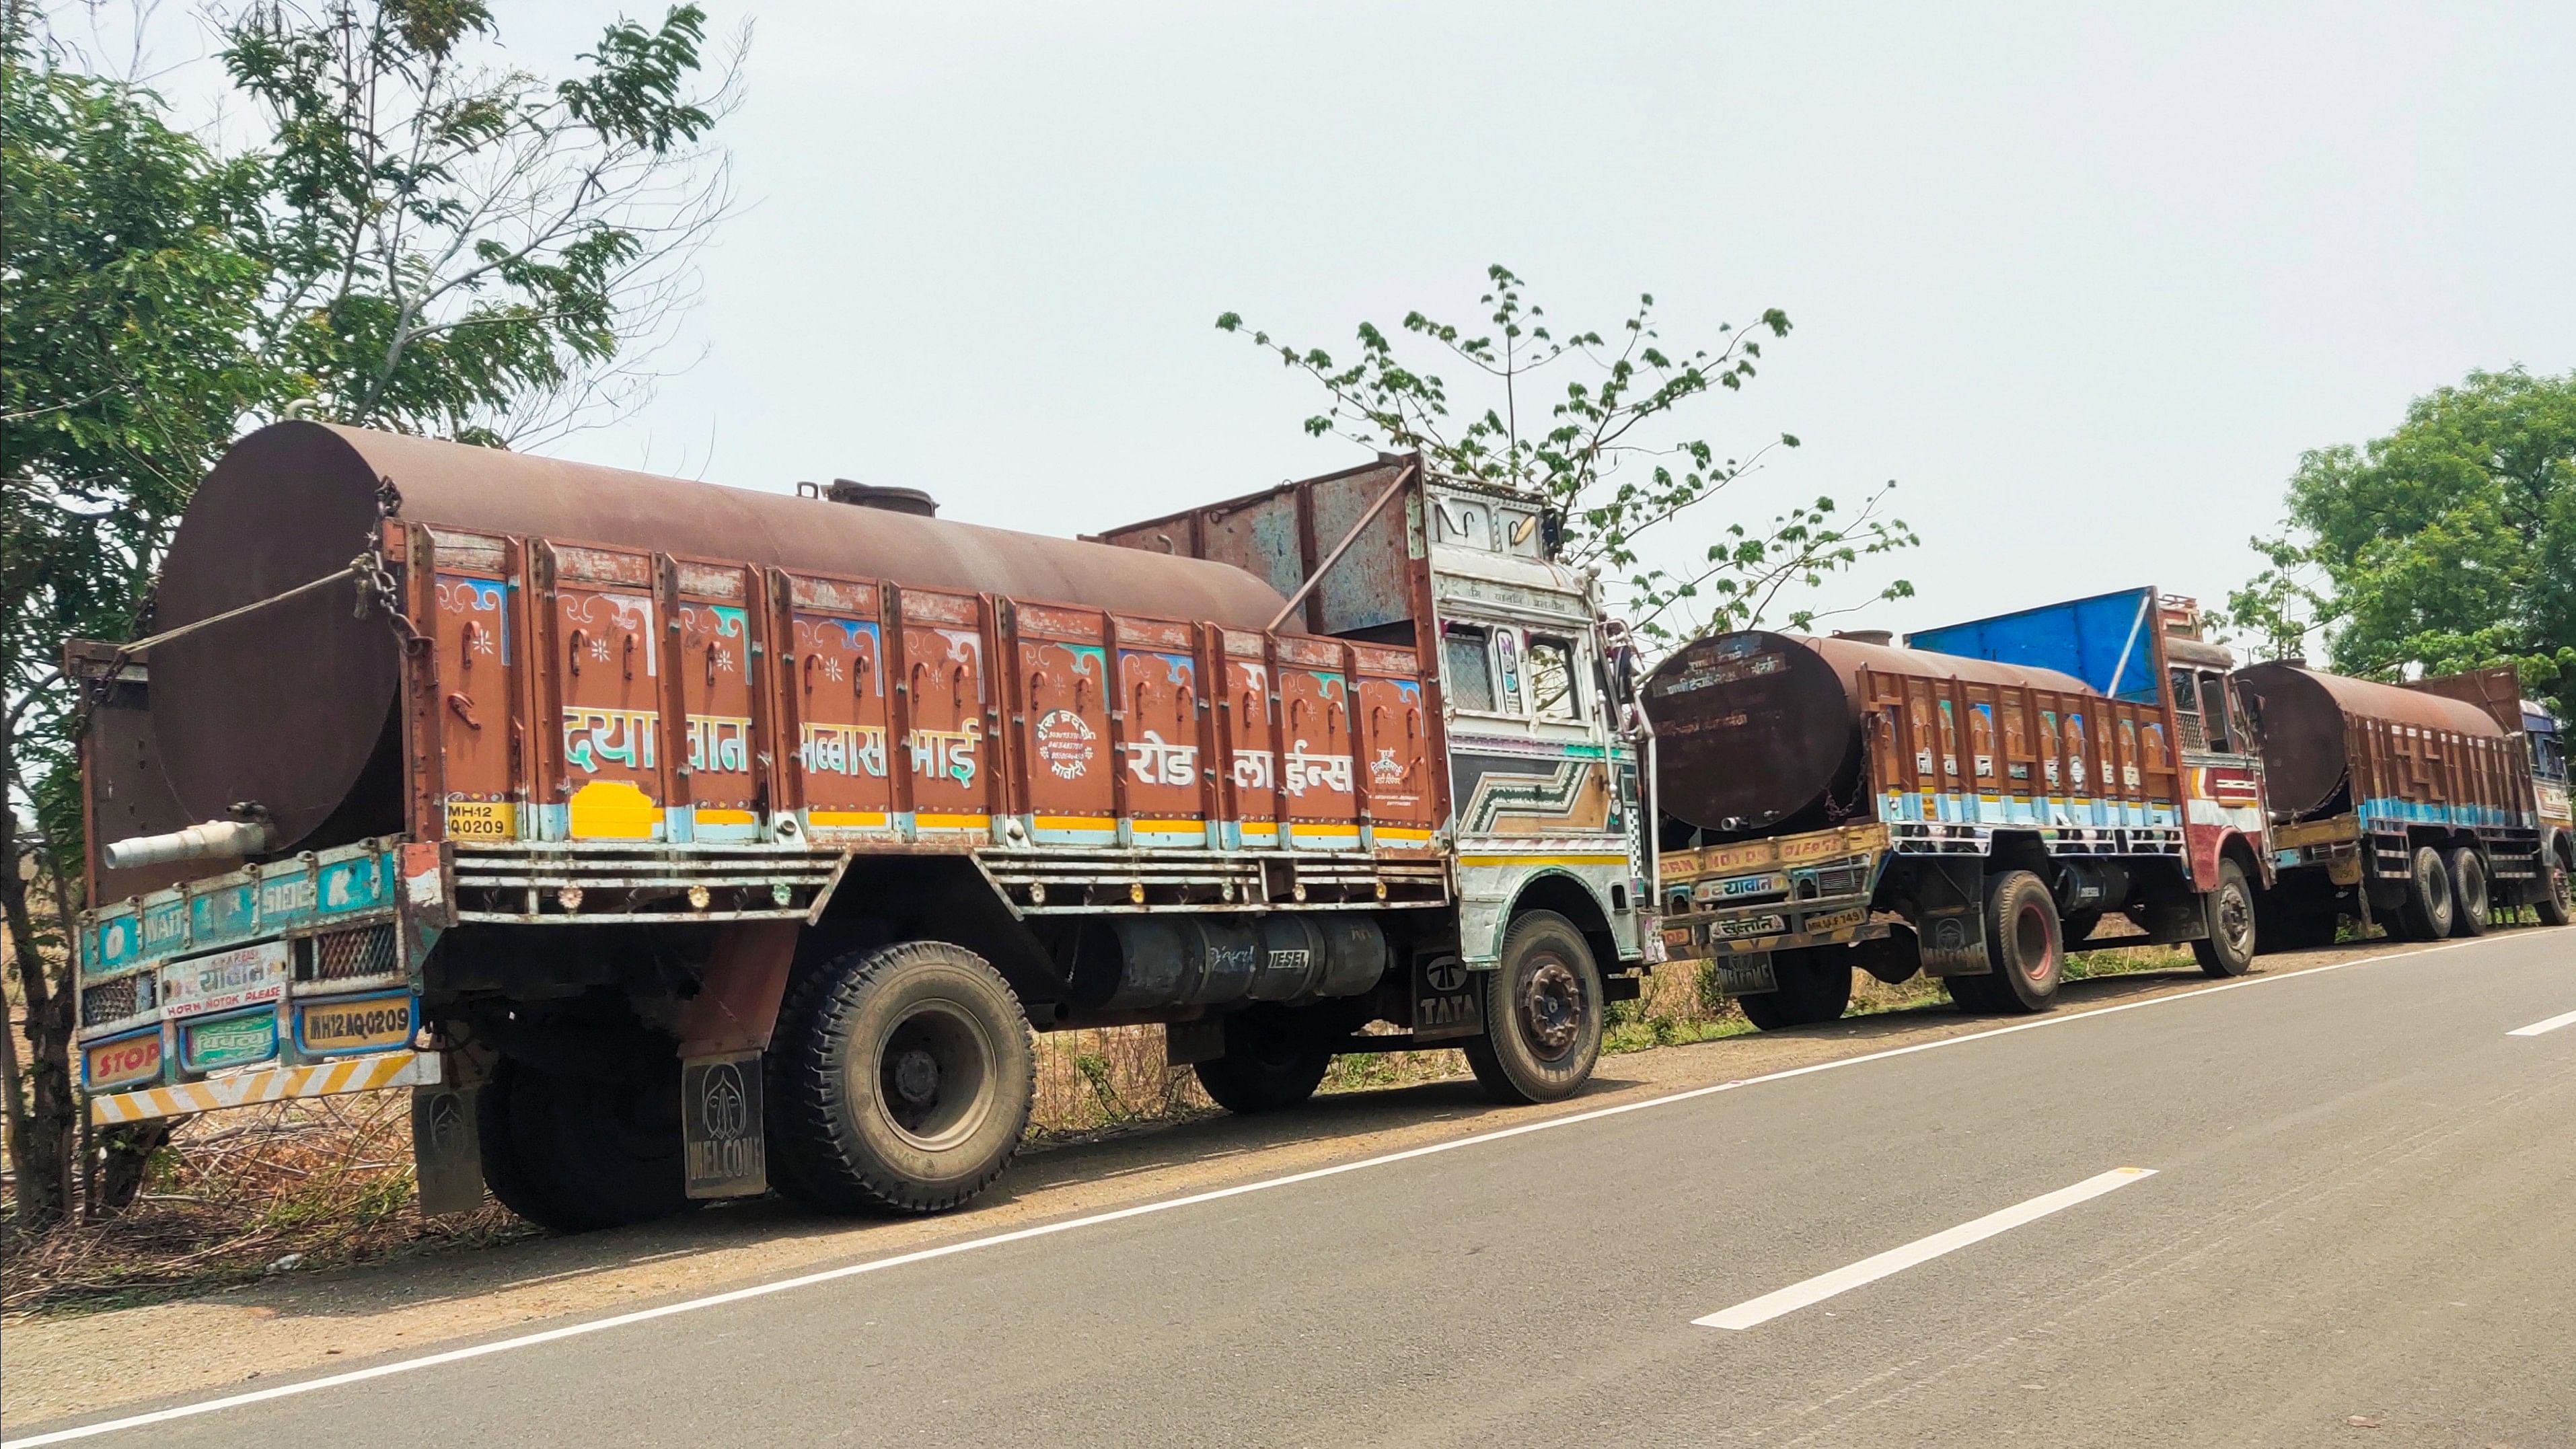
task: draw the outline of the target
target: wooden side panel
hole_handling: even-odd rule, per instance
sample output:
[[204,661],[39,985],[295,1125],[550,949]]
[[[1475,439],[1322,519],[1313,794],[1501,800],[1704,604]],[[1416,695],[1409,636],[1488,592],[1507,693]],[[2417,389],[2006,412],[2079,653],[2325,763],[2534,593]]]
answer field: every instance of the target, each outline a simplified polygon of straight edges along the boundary
[[445,837],[461,841],[507,841],[519,838],[524,739],[518,708],[517,655],[520,645],[514,625],[515,551],[506,539],[440,533],[435,536],[433,647],[439,684]]
[[1203,847],[1209,844],[1200,771],[1199,718],[1201,699],[1193,629],[1185,624],[1119,618],[1114,621],[1118,642],[1118,681],[1126,813],[1133,843],[1145,847]]
[[1016,610],[1017,725],[1022,735],[1019,755],[1026,763],[1032,832],[1038,844],[1101,846],[1117,843],[1117,762],[1112,743],[1107,639],[1100,613],[1020,604]]
[[1264,635],[1221,630],[1225,682],[1218,712],[1223,732],[1224,811],[1236,825],[1235,838],[1244,848],[1272,848],[1278,846],[1281,791],[1273,674]]
[[1351,698],[1339,645],[1303,638],[1278,638],[1276,650],[1281,739],[1284,745],[1282,772],[1292,848],[1327,850],[1357,849],[1360,845],[1353,754]]
[[873,583],[784,575],[786,631],[781,692],[794,729],[793,774],[797,802],[804,810],[807,830],[825,838],[846,834],[885,834],[895,829],[889,726],[889,670],[880,620],[880,588]]
[[1355,712],[1359,727],[1360,772],[1367,786],[1371,840],[1377,850],[1428,850],[1434,825],[1433,760],[1429,745],[1424,687],[1412,653],[1354,645],[1357,675]]
[[685,714],[685,757],[696,838],[754,840],[762,834],[761,808],[765,805],[765,741],[770,732],[756,685],[761,629],[753,607],[757,583],[752,569],[683,561],[676,562],[678,680]]
[[991,839],[991,783],[986,721],[988,696],[986,646],[979,599],[969,596],[906,589],[897,591],[900,613],[903,767],[917,839],[981,845]]
[[546,607],[551,693],[550,726],[560,733],[560,807],[550,807],[547,836],[580,840],[637,840],[665,838],[669,764],[661,697],[660,610],[650,555],[556,545],[549,550],[553,583]]

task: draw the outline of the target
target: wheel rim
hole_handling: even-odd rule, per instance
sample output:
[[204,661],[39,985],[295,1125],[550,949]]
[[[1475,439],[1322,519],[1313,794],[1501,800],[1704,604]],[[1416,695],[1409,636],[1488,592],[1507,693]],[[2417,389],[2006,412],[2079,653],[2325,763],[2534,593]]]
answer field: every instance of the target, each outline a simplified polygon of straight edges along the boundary
[[973,1136],[989,1115],[998,1054],[982,1023],[961,1005],[943,1000],[916,1002],[886,1030],[876,1053],[878,1111],[889,1127],[908,1144],[926,1151],[945,1150]]
[[2056,958],[2050,937],[2053,908],[2043,908],[2036,904],[2025,904],[2016,914],[2013,929],[2016,964],[2021,968],[2026,979],[2035,985],[2045,985],[2056,973]]
[[2417,889],[2424,902],[2427,915],[2437,921],[2447,919],[2450,902],[2449,893],[2442,878],[2442,871],[2439,859],[2427,851],[2418,855],[2416,878]]
[[1564,962],[1550,957],[1537,962],[1525,978],[1515,1007],[1523,1037],[1540,1057],[1551,1060],[1565,1056],[1579,1036],[1583,1011],[1581,986],[1572,970]]
[[2251,946],[2254,928],[2251,903],[2245,891],[2231,884],[2221,890],[2218,913],[2220,931],[2232,955],[2243,955]]

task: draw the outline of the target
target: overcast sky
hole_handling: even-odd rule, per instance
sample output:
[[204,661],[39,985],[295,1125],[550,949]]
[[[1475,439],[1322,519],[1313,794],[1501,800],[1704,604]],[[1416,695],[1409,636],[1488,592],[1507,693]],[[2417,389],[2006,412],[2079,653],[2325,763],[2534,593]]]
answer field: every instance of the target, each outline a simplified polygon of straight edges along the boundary
[[[705,354],[638,416],[550,451],[762,488],[839,475],[932,490],[948,516],[1049,532],[1087,531],[1362,460],[1359,449],[1303,437],[1309,387],[1210,325],[1226,309],[1300,341],[1345,349],[1358,319],[1394,323],[1409,307],[1469,319],[1487,262],[1513,266],[1559,323],[1609,327],[1640,290],[1664,303],[1667,341],[1687,344],[1776,305],[1796,323],[1752,387],[1708,406],[1706,431],[1724,444],[1795,432],[1807,446],[1666,540],[1677,551],[1789,494],[1852,496],[1889,477],[1925,544],[1898,565],[1920,594],[1862,621],[1900,630],[2140,582],[2216,600],[2256,566],[2244,538],[2269,526],[2300,450],[2386,432],[2411,398],[2476,368],[2576,366],[2576,5],[2172,7],[1797,5],[870,4],[707,1],[718,28],[754,20],[746,105],[728,124],[745,205],[704,257],[705,295],[683,345]],[[494,0],[511,46],[552,69],[619,6]]]

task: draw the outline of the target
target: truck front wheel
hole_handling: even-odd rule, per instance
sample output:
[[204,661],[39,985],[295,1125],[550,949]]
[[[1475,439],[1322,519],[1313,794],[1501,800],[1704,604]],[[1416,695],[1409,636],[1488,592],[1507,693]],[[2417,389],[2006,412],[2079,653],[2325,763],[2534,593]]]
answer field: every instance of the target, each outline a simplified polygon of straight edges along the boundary
[[2451,852],[2448,863],[2453,887],[2453,907],[2452,934],[2460,938],[2484,935],[2489,925],[2489,883],[2483,860],[2474,849],[2463,846]]
[[2400,921],[2408,938],[2420,941],[2441,940],[2451,933],[2455,902],[2442,854],[2430,846],[2419,846],[2413,851],[2409,875],[2400,908]]
[[2233,859],[2221,859],[2217,885],[2204,902],[2209,936],[2192,944],[2193,953],[2205,975],[2221,978],[2241,976],[2250,969],[2257,951],[2259,930],[2251,889],[2240,865]]
[[1772,954],[1776,990],[1738,997],[1738,1003],[1748,1020],[1758,1029],[1768,1031],[1838,1020],[1848,1007],[1852,986],[1852,970],[1847,946],[1782,950]]
[[2546,925],[2566,927],[2576,916],[2576,888],[2571,888],[2571,873],[2564,859],[2552,850],[2544,858],[2545,879],[2535,903],[2541,921]]
[[1002,1174],[1015,1153],[1033,1107],[1035,1071],[1029,1025],[1015,994],[983,958],[951,943],[916,941],[849,953],[805,975],[792,986],[771,1053],[770,1138],[782,1190],[805,1205],[826,1211],[928,1213],[960,1206]]
[[680,1213],[693,1205],[685,1194],[677,1060],[672,1056],[666,1069],[660,1060],[641,1061],[631,1077],[615,1081],[540,1068],[506,1057],[476,1095],[478,1137],[486,1184],[496,1198],[517,1215],[558,1232],[579,1232],[627,1225]]
[[1600,1054],[1604,989],[1588,943],[1568,919],[1550,911],[1530,911],[1513,921],[1506,934],[1497,969],[1483,974],[1485,1034],[1464,1044],[1467,1058],[1478,1082],[1493,1100],[1513,1104],[1552,1101],[1569,1096],[1587,1081]]

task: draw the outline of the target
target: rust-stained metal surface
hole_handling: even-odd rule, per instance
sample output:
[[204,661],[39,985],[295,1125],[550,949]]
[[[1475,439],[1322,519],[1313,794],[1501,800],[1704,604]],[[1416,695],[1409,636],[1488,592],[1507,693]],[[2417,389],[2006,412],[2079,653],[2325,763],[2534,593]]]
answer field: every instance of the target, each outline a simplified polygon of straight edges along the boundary
[[2508,734],[2524,730],[2523,704],[2518,673],[2513,665],[2498,665],[2476,670],[2407,682],[2404,688],[2466,703],[2482,710]]
[[1865,811],[1862,670],[1884,677],[1958,681],[1981,686],[2012,686],[2093,698],[2095,693],[2070,675],[1841,637],[1818,638],[1765,631],[1748,631],[1702,638],[1666,659],[1648,678],[1643,697],[1657,736],[1659,804],[1666,813],[1699,828],[1727,832],[1755,831],[1837,808],[1845,814]]
[[[1228,564],[1073,541],[306,421],[266,427],[234,446],[199,490],[171,546],[158,594],[157,628],[166,629],[279,593],[344,566],[377,537],[380,483],[390,484],[400,521],[506,538],[549,540],[556,549],[602,544],[649,572],[654,553],[720,560],[739,566],[887,580],[960,599],[971,614],[977,594],[1067,602],[1259,629],[1284,601],[1278,590]],[[162,766],[187,818],[220,817],[234,801],[255,800],[270,811],[287,846],[311,837],[362,789],[362,778],[393,765],[389,722],[403,667],[385,617],[356,618],[354,581],[163,645],[153,658],[152,719]],[[660,709],[665,650],[697,660],[707,639],[648,640],[629,633],[617,647],[649,654],[655,688],[636,698],[635,659],[623,656],[581,677],[576,707],[599,710]],[[751,703],[700,677],[707,698],[668,701],[706,718],[749,720]],[[708,625],[731,585],[675,592],[675,623]],[[489,769],[506,750],[507,708],[495,715],[467,769]],[[456,669],[497,635],[440,641]],[[597,643],[601,625],[549,618],[529,621]],[[964,697],[922,706],[953,730]],[[751,804],[748,773],[727,794],[728,808]],[[649,582],[609,579],[593,595]]]
[[2294,820],[2351,812],[2405,816],[2426,808],[2447,814],[2455,807],[2521,810],[2512,767],[2525,757],[2518,743],[2477,705],[2424,690],[2343,677],[2282,662],[2251,665],[2234,676],[2260,739],[2271,805],[2278,816]]

